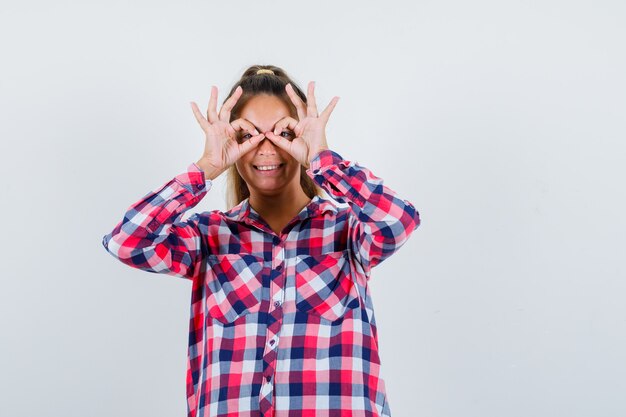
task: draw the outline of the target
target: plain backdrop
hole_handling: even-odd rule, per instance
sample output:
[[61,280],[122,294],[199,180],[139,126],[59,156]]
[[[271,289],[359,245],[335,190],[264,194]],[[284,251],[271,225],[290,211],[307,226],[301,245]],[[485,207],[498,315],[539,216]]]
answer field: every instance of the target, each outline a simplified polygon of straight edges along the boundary
[[[102,236],[112,230],[130,205],[183,171],[202,154],[204,139],[188,105],[193,99],[205,110],[212,84],[220,89],[219,100],[250,64],[271,64],[283,67],[302,86],[315,79],[319,106],[325,106],[335,94],[341,97],[326,131],[330,146],[347,159],[366,166],[420,210],[422,224],[402,249],[374,270],[371,285],[379,331],[382,368],[393,416],[466,417],[626,416],[625,198],[626,114],[626,4],[622,1],[340,1],[336,2],[94,1],[3,1],[0,10],[0,117],[2,200],[0,319],[0,416],[185,416],[185,371],[191,282],[132,269],[115,260],[101,245]],[[193,211],[225,209],[223,181],[219,181]]]

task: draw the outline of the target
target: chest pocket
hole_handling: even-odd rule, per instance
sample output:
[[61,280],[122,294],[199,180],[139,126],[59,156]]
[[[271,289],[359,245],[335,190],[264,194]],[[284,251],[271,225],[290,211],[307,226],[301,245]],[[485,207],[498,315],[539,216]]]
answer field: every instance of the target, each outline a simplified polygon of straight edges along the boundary
[[207,285],[208,289],[207,304],[208,315],[213,318],[223,323],[231,323],[241,316],[259,311],[262,299],[263,284],[262,286],[263,259],[247,254],[224,254],[222,255],[209,255],[208,260],[210,269],[208,273]]
[[357,289],[351,277],[347,251],[342,251],[319,255],[299,255],[296,259],[295,281],[296,285],[296,308],[300,311],[319,316],[330,321],[334,321],[343,317],[348,310],[359,306],[359,298]]

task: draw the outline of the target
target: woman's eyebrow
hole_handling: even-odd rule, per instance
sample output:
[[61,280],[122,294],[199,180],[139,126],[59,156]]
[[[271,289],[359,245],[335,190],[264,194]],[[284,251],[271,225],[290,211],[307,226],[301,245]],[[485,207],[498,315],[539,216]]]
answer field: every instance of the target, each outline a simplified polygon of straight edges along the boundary
[[[252,125],[256,130],[257,128],[257,131],[261,132],[261,129],[253,123],[247,119],[243,119],[245,120],[251,124],[252,124]],[[272,127],[272,129],[273,129],[278,121],[277,122],[276,121]]]
[[258,127],[253,123],[249,120],[244,118],[242,119],[244,120],[251,124],[256,130],[260,132],[262,130]]

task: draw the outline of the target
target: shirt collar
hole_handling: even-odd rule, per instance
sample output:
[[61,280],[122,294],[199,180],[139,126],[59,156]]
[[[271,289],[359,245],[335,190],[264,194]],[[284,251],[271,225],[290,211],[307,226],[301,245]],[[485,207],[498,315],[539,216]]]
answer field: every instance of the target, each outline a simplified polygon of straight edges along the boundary
[[[311,217],[313,217],[327,213],[337,214],[338,210],[335,204],[331,201],[323,198],[316,194],[311,200],[308,205],[301,210],[298,216],[301,220]],[[224,214],[229,219],[240,222],[259,221],[259,214],[250,206],[248,197]]]

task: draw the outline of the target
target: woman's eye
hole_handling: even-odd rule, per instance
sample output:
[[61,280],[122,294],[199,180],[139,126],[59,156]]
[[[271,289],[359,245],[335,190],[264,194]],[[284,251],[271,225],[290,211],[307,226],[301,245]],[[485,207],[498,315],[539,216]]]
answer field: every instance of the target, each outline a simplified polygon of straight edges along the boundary
[[250,139],[253,136],[249,133],[246,133],[242,135],[240,139],[243,141]]
[[289,131],[284,131],[279,134],[283,137],[288,138],[292,137],[292,133]]

